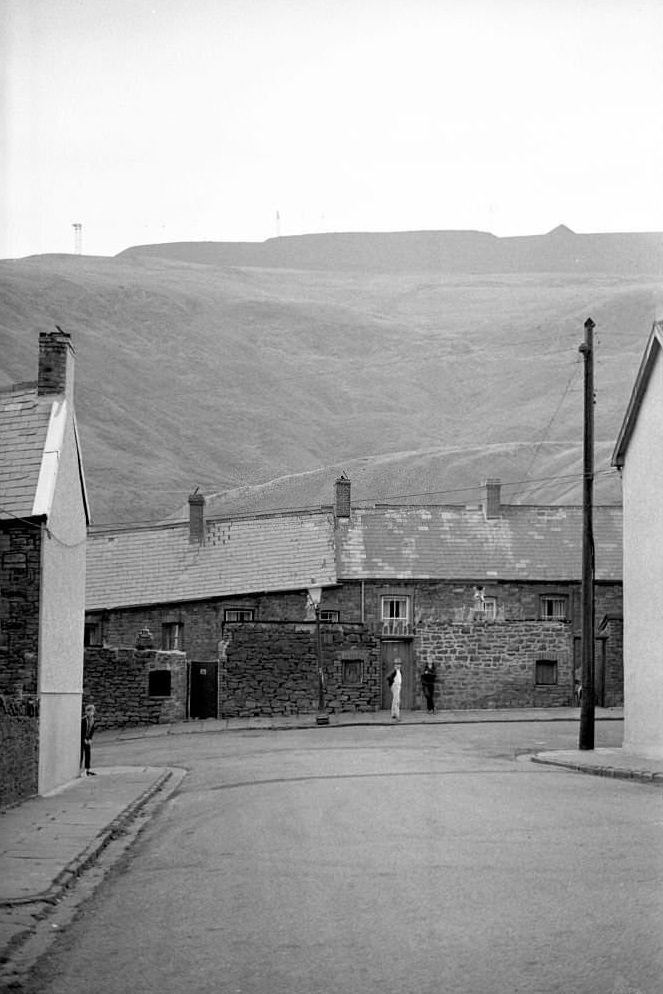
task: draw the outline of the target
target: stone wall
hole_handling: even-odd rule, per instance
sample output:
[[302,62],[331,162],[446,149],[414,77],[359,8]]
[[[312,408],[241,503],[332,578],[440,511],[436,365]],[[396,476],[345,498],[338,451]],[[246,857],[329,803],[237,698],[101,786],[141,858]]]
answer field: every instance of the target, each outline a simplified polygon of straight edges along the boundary
[[0,806],[4,807],[36,794],[38,790],[39,743],[39,724],[37,695],[41,558],[40,551],[41,529],[22,522],[3,522],[0,536]]
[[282,621],[295,621],[306,617],[306,591],[259,595],[251,595],[167,605],[154,605],[138,608],[122,608],[107,612],[90,612],[88,617],[100,621],[102,644],[121,647],[134,646],[138,632],[145,627],[151,631],[156,647],[164,648],[162,640],[163,625],[177,623],[182,626],[182,649],[192,661],[216,660],[226,609],[248,609],[253,611],[256,620]]
[[[415,656],[419,673],[428,661],[434,663],[437,671],[436,704],[441,709],[539,707],[569,706],[573,700],[573,645],[570,624],[563,622],[479,622],[472,624],[457,624],[430,621],[417,625],[415,637]],[[554,685],[536,686],[536,663],[539,659],[557,662],[557,681]]]
[[[380,633],[381,596],[396,588],[411,597],[415,671],[420,674],[429,653],[456,662],[459,674],[473,660],[473,678],[464,683],[459,677],[449,683],[449,695],[440,707],[552,706],[572,704],[573,677],[565,671],[571,656],[558,659],[556,686],[538,688],[534,682],[536,652],[550,655],[558,646],[549,644],[552,632],[561,624],[567,655],[573,646],[572,631],[579,647],[580,611],[580,584],[572,583],[483,582],[484,594],[497,600],[497,621],[476,621],[475,585],[471,582],[433,581],[350,582],[322,591],[321,610],[339,611],[340,624],[322,624],[323,638],[338,644],[338,632],[372,632],[374,640]],[[219,658],[219,647],[232,635],[228,658],[221,655],[219,713],[257,714],[292,713],[314,709],[317,703],[317,669],[305,591],[291,591],[113,611],[101,617],[102,635],[107,644],[134,646],[137,633],[145,626],[152,631],[156,646],[162,646],[162,625],[176,622],[182,626],[182,649],[191,661],[212,661]],[[328,678],[338,684],[338,696],[331,698],[334,709],[373,709],[377,700],[367,688],[373,677],[369,672],[360,687],[348,688],[334,668],[334,649],[327,660]],[[607,646],[610,691],[605,703],[622,703],[621,635],[611,626]],[[622,589],[619,583],[596,584],[596,617],[621,613]],[[568,617],[564,623],[540,620],[541,596],[558,596],[568,598]],[[224,622],[224,611],[229,608],[252,609],[256,621],[233,625]],[[271,649],[266,631],[276,632],[279,626],[297,637],[283,649]],[[275,670],[263,685],[259,678],[259,659],[274,660]],[[292,694],[283,686],[290,661],[301,659],[304,671],[292,665]],[[524,625],[525,641],[514,650],[510,640],[516,625]],[[486,634],[494,625],[495,652],[484,649]],[[424,706],[418,686],[415,706]],[[240,685],[243,672],[247,681],[245,689]],[[269,703],[275,694],[278,703]],[[430,648],[436,638],[437,649]]]
[[37,690],[41,559],[40,554],[41,528],[18,522],[3,522],[0,541],[0,693],[19,697],[23,694],[35,694]]
[[[187,656],[181,652],[168,652],[151,649],[86,648],[84,660],[83,705],[95,704],[98,728],[182,721],[187,717],[188,687]],[[154,671],[170,673],[170,694],[150,695],[150,674]]]
[[597,689],[602,691],[602,700],[598,703],[606,707],[622,707],[624,702],[623,643],[623,619],[621,615],[607,614],[599,626],[601,636],[597,642],[596,652],[603,652],[603,687]]
[[4,698],[0,700],[0,808],[14,804],[36,794],[38,789],[39,741],[39,721],[35,701],[32,707],[21,708],[17,702],[8,703]]
[[[314,623],[243,623],[224,625],[219,651],[219,712],[220,717],[314,713],[318,707],[318,662],[316,627]],[[379,708],[381,689],[380,642],[361,625],[323,625],[321,629],[322,666],[325,680],[325,707],[328,712],[371,711]]]
[[[180,647],[191,660],[212,660],[217,658],[217,646],[223,630],[225,609],[244,608],[253,610],[255,622],[296,622],[309,620],[306,591],[302,590],[134,608],[125,608],[91,614],[100,622],[103,644],[134,647],[137,633],[145,626],[153,633],[156,647],[165,648],[162,642],[162,625],[175,622],[182,626],[183,642]],[[411,598],[413,622],[415,626],[433,621],[461,624],[473,621],[476,607],[475,594],[476,586],[473,582],[444,580],[408,581],[392,581],[345,582],[340,586],[323,590],[320,609],[338,611],[340,624],[379,624],[381,611],[380,597],[396,587]],[[580,583],[482,582],[485,596],[497,599],[497,621],[539,621],[541,596],[565,596],[568,600],[568,620],[575,631],[580,629]],[[622,588],[620,583],[596,583],[596,619],[608,613],[622,613]]]

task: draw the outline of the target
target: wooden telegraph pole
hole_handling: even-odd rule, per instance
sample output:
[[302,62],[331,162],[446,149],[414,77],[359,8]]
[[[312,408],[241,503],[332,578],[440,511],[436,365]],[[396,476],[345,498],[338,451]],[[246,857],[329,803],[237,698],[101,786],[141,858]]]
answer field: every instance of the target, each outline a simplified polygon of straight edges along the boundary
[[579,744],[579,750],[594,750],[595,701],[594,680],[594,550],[593,527],[594,423],[593,342],[594,322],[589,317],[584,324],[585,338],[579,349],[584,359],[584,433],[583,478],[583,528],[582,551],[582,592],[581,596],[582,614],[581,642],[582,650],[582,681]]

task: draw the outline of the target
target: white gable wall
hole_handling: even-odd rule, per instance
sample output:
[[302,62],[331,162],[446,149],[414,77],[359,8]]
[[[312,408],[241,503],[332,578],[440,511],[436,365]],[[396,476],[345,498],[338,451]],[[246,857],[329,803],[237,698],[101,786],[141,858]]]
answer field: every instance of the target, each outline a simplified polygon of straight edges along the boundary
[[624,540],[624,750],[655,758],[663,758],[663,563],[663,358],[659,351],[629,443],[623,469]]
[[40,609],[39,678],[40,709],[39,793],[44,794],[78,775],[80,756],[80,731],[83,673],[83,653],[85,582],[86,512],[79,472],[77,448],[73,419],[69,416],[63,429],[61,445],[56,454],[55,478],[52,488],[52,499],[47,525],[51,537],[44,531],[42,542],[42,581]]

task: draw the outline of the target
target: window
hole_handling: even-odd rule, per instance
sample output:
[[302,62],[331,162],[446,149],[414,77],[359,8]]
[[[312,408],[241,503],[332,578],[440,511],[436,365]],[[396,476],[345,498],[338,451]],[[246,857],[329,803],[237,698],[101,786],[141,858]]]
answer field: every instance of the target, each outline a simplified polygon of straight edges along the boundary
[[409,628],[409,597],[405,596],[382,596],[382,609],[381,613],[383,634],[394,635],[399,635],[408,634]]
[[384,621],[391,620],[408,620],[408,607],[409,597],[382,597],[382,618]]
[[181,651],[183,648],[183,625],[178,622],[170,622],[162,624],[162,649],[172,651]]
[[535,682],[537,686],[549,686],[557,684],[557,661],[553,660],[536,660]]
[[362,684],[362,659],[344,659],[342,662],[342,683],[347,686],[357,686]]
[[224,622],[250,622],[254,620],[254,609],[225,609],[224,614]]
[[171,697],[171,670],[151,670],[148,675],[148,695],[151,697]]
[[489,597],[483,596],[477,603],[477,611],[480,617],[482,617],[486,620],[495,620],[497,616],[497,599],[494,597]]
[[84,646],[98,646],[102,644],[102,630],[100,620],[91,618],[85,620],[84,629]]
[[563,596],[542,596],[540,599],[540,617],[544,620],[566,620],[567,616],[567,598]]
[[327,623],[338,623],[340,619],[340,615],[339,611],[335,610],[320,610],[320,621]]

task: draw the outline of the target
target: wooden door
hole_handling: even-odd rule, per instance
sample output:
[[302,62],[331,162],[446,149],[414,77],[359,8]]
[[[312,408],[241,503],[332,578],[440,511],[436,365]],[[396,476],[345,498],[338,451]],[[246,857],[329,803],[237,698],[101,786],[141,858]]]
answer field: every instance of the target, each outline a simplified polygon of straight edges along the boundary
[[190,665],[190,718],[217,718],[217,700],[218,692],[217,677],[218,665],[217,661],[192,661]]
[[405,639],[382,640],[381,650],[382,660],[382,709],[391,709],[391,689],[387,681],[387,676],[394,667],[396,662],[400,662],[402,675],[401,706],[402,711],[412,709],[414,698],[414,675],[412,641]]

